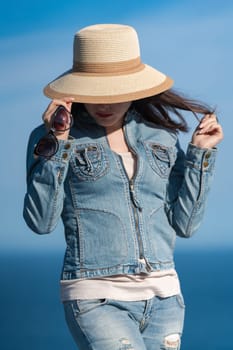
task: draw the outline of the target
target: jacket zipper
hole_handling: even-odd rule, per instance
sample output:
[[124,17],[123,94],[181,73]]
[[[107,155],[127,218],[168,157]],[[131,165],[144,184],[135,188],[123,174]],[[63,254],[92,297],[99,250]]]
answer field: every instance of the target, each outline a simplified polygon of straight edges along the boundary
[[154,271],[153,270],[151,266],[147,260],[144,255],[144,250],[142,241],[139,229],[139,216],[138,211],[142,211],[142,209],[136,199],[134,189],[134,182],[133,178],[130,180],[129,181],[130,195],[132,204],[133,212],[135,223],[136,233],[139,249],[139,259],[146,264],[146,268],[148,272]]
[[132,205],[133,215],[135,223],[136,235],[138,244],[139,252],[139,259],[144,261],[146,265],[147,271],[150,272],[153,270],[151,266],[147,260],[144,255],[144,251],[142,239],[140,234],[139,225],[139,216],[138,211],[142,211],[140,204],[137,200],[135,195],[134,186],[134,179],[135,179],[138,168],[138,158],[137,154],[133,148],[131,146],[129,142],[125,125],[123,126],[123,130],[127,143],[127,144],[131,152],[132,152],[136,159],[137,164],[136,165],[136,169],[135,173],[132,178],[133,179],[129,179],[129,188],[131,201]]
[[139,231],[139,219],[138,210],[140,211],[142,210],[137,201],[135,197],[134,188],[134,181],[132,178],[129,182],[130,196],[132,204],[133,213],[135,224],[137,238],[139,249],[139,258],[142,259],[144,258],[143,249],[143,245],[141,237]]

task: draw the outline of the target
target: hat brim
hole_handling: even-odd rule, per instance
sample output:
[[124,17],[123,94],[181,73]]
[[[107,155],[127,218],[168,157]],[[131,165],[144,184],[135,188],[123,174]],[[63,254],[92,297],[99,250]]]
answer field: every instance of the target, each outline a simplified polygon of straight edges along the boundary
[[65,97],[73,97],[75,102],[86,103],[118,103],[132,101],[155,95],[168,90],[173,84],[173,80],[157,70],[148,65],[145,65],[140,71],[128,74],[104,75],[97,74],[93,75],[75,72],[72,70],[66,72],[47,85],[44,89],[44,94],[48,97],[54,99],[61,99]]

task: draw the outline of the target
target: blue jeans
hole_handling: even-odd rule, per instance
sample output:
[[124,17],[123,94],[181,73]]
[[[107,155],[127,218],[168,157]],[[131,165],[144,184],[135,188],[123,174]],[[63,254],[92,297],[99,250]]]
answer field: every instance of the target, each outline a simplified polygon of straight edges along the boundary
[[182,295],[165,298],[155,297],[149,300],[139,301],[119,301],[108,299],[75,300],[64,302],[64,307],[67,324],[76,343],[79,350],[88,350],[86,349],[99,350],[176,350],[180,349],[180,342],[183,326],[185,308]]

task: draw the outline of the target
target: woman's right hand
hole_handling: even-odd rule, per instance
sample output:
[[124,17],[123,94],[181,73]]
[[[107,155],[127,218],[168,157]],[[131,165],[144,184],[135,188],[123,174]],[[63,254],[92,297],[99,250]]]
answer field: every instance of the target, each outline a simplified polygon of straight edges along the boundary
[[[70,112],[71,112],[71,107],[74,100],[74,98],[72,97],[65,97],[67,98],[60,99],[56,99],[52,100],[45,111],[42,116],[42,118],[48,131],[51,129],[51,122],[52,116],[56,110],[58,106],[62,105],[63,106]],[[69,134],[69,130],[67,130],[63,132],[54,132],[57,138],[57,139],[64,140],[68,139]]]

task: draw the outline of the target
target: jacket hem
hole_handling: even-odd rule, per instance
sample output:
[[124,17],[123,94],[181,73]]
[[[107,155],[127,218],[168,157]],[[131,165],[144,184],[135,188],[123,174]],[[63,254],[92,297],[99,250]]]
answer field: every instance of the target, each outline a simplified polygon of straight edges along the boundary
[[109,267],[100,268],[92,269],[83,269],[77,268],[76,270],[68,271],[63,271],[61,277],[62,280],[80,279],[95,278],[99,278],[107,276],[126,274],[132,274],[132,275],[141,273],[145,274],[149,274],[152,272],[174,268],[174,264],[174,261],[164,262],[149,263],[151,268],[148,272],[148,267],[142,263],[131,265],[120,265]]

